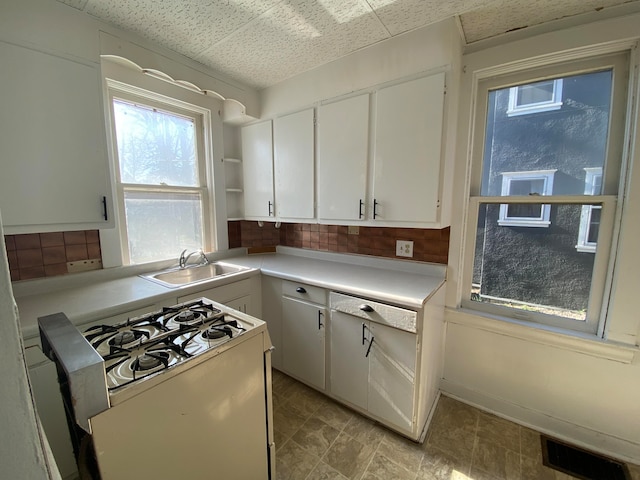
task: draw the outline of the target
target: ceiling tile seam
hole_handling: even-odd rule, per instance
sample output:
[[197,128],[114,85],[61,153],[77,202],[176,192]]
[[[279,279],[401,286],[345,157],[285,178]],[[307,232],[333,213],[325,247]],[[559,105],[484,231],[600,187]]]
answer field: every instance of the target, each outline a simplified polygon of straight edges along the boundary
[[232,31],[211,45],[206,48],[195,55],[197,57],[202,57],[205,53],[218,46],[223,42],[224,42],[231,37],[245,31],[248,27],[256,22],[268,14],[274,9],[286,1],[287,0],[281,0],[275,3],[269,8],[260,14],[255,16],[248,21]]
[[392,38],[393,36],[390,31],[379,16],[375,9],[373,8],[369,2],[369,0],[364,0],[370,9],[372,14],[373,14],[378,21],[382,27],[387,33],[388,34],[388,38]]

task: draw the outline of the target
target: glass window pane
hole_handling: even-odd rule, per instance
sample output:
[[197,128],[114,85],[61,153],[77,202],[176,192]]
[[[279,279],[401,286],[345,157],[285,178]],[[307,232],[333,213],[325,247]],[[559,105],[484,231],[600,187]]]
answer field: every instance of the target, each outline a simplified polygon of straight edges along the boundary
[[[603,168],[605,162],[612,92],[612,70],[601,71],[563,77],[563,102],[560,108],[531,115],[508,116],[510,87],[489,91],[481,189],[481,194],[487,196],[498,196],[502,194],[502,177],[505,172],[556,170],[553,188],[553,195],[583,195],[585,188],[585,169]],[[545,97],[554,81],[548,81],[546,86],[536,85],[533,89],[519,89],[531,99]]]
[[[496,204],[481,204],[476,234],[476,242],[471,301],[494,304],[582,321],[586,318],[594,261],[594,254],[576,251],[575,247],[579,234],[582,205],[554,204],[552,210],[553,220],[549,228],[537,229],[522,227],[501,228],[497,222],[500,206]],[[594,208],[593,212],[599,212],[600,208]],[[598,235],[595,228],[594,241]],[[542,205],[535,205],[539,210]]]
[[517,105],[523,105],[545,102],[549,102],[553,100],[553,91],[554,85],[552,79],[547,81],[539,82],[518,87],[518,98]]
[[125,210],[129,243],[130,263],[141,263],[163,259],[177,258],[183,249],[195,250],[203,246],[201,199],[199,194],[179,194],[136,192],[125,192]]
[[596,243],[598,236],[600,224],[601,211],[601,207],[597,206],[593,206],[590,212],[589,227],[587,239],[587,242],[592,243]]
[[118,100],[113,101],[121,181],[125,183],[154,185],[191,186],[199,186],[196,152],[195,125],[192,119],[146,107],[133,104]]
[[507,218],[527,218],[542,219],[542,206],[534,204],[509,204],[507,207]]

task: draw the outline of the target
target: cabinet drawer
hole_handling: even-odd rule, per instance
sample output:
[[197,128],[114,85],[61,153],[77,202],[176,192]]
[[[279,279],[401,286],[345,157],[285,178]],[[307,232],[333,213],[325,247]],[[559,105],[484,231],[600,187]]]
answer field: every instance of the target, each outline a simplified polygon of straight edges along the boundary
[[284,296],[295,298],[322,305],[326,305],[326,293],[323,288],[312,286],[302,283],[287,281],[283,281],[282,290]]
[[333,292],[330,292],[330,303],[331,309],[365,319],[378,323],[387,325],[410,332],[416,333],[416,326],[417,312],[410,310],[360,298]]

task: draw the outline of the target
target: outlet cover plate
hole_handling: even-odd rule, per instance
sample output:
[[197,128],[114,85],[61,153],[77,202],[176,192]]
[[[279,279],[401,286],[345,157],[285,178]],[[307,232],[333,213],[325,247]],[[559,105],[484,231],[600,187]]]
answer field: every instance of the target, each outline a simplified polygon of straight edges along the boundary
[[413,241],[396,240],[396,255],[403,257],[409,257],[409,258],[413,257]]

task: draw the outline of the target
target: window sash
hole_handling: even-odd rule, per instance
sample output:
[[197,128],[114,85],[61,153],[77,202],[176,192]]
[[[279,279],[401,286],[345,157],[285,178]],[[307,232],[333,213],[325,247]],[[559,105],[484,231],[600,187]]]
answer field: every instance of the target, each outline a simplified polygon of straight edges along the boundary
[[473,196],[469,198],[463,261],[465,266],[462,276],[463,293],[460,304],[462,308],[481,312],[505,319],[524,321],[593,334],[597,333],[606,312],[606,303],[604,299],[605,290],[610,281],[611,270],[609,266],[612,255],[612,244],[616,214],[617,196],[608,196],[574,195],[568,196],[559,195],[544,197],[545,204],[554,205],[568,204],[573,205],[601,205],[602,211],[598,242],[598,246],[596,250],[586,318],[585,322],[569,320],[563,317],[522,310],[471,300],[471,291],[476,242],[476,232],[481,204],[511,204],[515,203],[532,204],[540,204],[540,198],[533,197]]
[[[111,79],[106,79],[109,90],[109,104],[111,120],[112,142],[112,150],[116,183],[120,245],[123,264],[131,264],[128,235],[125,214],[125,191],[131,191],[174,194],[179,193],[198,193],[201,199],[202,229],[203,242],[202,248],[211,251],[213,238],[211,213],[213,209],[212,200],[212,180],[207,167],[209,155],[209,151],[205,146],[210,140],[210,112],[204,108],[136,87]],[[120,174],[120,165],[118,155],[115,119],[113,108],[113,100],[119,100],[145,107],[155,108],[168,113],[192,119],[195,123],[197,164],[199,184],[195,186],[183,186],[132,184],[123,183]]]

